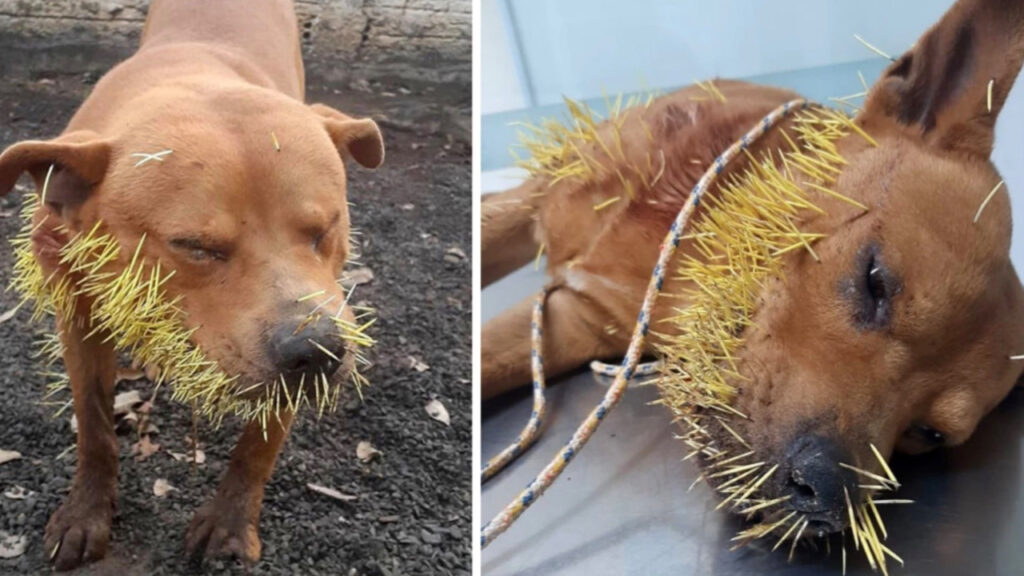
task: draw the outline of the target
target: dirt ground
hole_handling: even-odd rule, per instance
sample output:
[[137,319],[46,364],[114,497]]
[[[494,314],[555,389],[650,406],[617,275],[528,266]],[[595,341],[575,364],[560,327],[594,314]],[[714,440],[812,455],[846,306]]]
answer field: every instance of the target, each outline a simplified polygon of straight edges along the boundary
[[[353,168],[349,177],[353,225],[363,231],[362,264],[373,270],[374,281],[358,289],[356,298],[376,307],[379,319],[372,331],[379,344],[369,353],[374,365],[366,374],[372,383],[362,403],[352,394],[336,413],[317,421],[305,415],[295,427],[267,488],[260,529],[264,553],[253,574],[408,575],[470,574],[471,558],[471,264],[470,89],[360,82],[331,86],[310,77],[308,100],[324,102],[352,114],[372,115],[380,122],[388,148],[386,165],[376,172]],[[201,428],[199,437],[207,462],[195,468],[169,454],[187,452],[191,421],[189,409],[172,403],[160,390],[151,418],[160,431],[150,437],[161,449],[141,462],[130,455],[136,432],[121,432],[120,496],[109,557],[79,574],[192,574],[183,554],[183,537],[193,511],[213,494],[240,429],[230,422],[220,430]],[[24,488],[29,496],[20,500],[0,495],[0,532],[28,538],[27,550],[15,559],[0,559],[0,574],[50,573],[42,545],[43,527],[68,491],[75,465],[74,438],[67,414],[53,419],[54,408],[39,404],[46,384],[34,355],[34,341],[48,328],[30,324],[25,310],[0,325],[0,450],[18,450],[24,457],[0,465],[0,491]],[[38,70],[25,77],[4,77],[0,83],[0,148],[22,139],[56,136],[96,79],[91,75],[70,77]],[[20,224],[13,214],[23,188],[4,199],[0,211],[0,237],[11,238]],[[435,397],[450,411],[450,427],[429,417],[424,407]],[[335,500],[307,489],[313,482],[357,497],[351,501]],[[3,242],[0,246],[0,284],[10,280],[11,248]],[[365,464],[356,457],[358,442],[369,441],[382,455]],[[205,574],[242,573],[233,563],[207,562]],[[164,479],[177,489],[160,499],[152,493],[155,480]],[[119,391],[137,389],[148,399],[153,386],[139,381],[119,384]],[[0,293],[0,314],[16,305],[15,293]]]

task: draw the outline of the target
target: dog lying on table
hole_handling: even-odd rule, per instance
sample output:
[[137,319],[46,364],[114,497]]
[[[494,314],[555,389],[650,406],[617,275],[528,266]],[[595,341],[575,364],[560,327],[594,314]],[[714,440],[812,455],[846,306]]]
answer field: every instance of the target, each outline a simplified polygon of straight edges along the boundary
[[375,169],[384,159],[381,132],[371,119],[356,119],[325,106],[304,104],[304,73],[293,3],[289,0],[221,0],[214,2],[153,0],[137,53],[105,75],[57,139],[16,143],[0,155],[0,193],[9,192],[23,173],[31,174],[38,190],[25,207],[29,222],[19,244],[17,288],[38,300],[36,313],[56,313],[62,355],[70,381],[78,427],[78,466],[69,496],[48,522],[44,546],[59,571],[103,558],[108,545],[117,490],[118,451],[112,415],[117,350],[128,351],[172,385],[175,395],[215,421],[232,414],[249,420],[215,497],[195,513],[185,540],[192,557],[232,555],[251,565],[261,556],[258,528],[263,492],[296,410],[306,404],[322,410],[336,400],[341,383],[353,374],[357,346],[368,344],[336,280],[350,253],[345,159]]
[[[1024,370],[1024,292],[1009,257],[1011,226],[1009,195],[991,161],[995,122],[1024,60],[1024,3],[1000,0],[961,0],[907,52],[887,68],[852,119],[817,106],[790,116],[750,144],[740,137],[798,94],[730,80],[692,87],[615,112],[602,123],[581,106],[570,102],[571,124],[538,126],[527,139],[531,177],[521,186],[482,200],[482,280],[487,286],[545,251],[550,282],[543,319],[543,365],[548,376],[566,373],[595,358],[621,358],[626,352],[663,238],[699,180],[725,149],[741,141],[745,152],[721,167],[673,261],[663,292],[652,312],[646,353],[662,358],[661,399],[684,428],[683,439],[701,463],[703,477],[724,496],[723,505],[752,522],[737,538],[741,544],[771,535],[780,542],[849,531],[874,565],[894,556],[874,535],[885,533],[872,497],[899,487],[886,462],[894,450],[915,453],[965,442],[981,419],[1008,394]],[[531,298],[483,327],[482,395],[489,398],[531,382]]]

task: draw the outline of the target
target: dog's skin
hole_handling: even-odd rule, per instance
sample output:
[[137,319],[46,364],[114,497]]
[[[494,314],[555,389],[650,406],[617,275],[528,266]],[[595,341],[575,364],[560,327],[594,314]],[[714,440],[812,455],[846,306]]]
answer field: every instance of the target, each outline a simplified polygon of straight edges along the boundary
[[[1009,356],[1024,353],[1024,292],[1009,258],[1011,227],[1009,194],[1002,188],[974,224],[979,205],[1001,179],[990,161],[995,120],[1019,71],[1024,53],[1024,3],[1007,0],[961,0],[907,53],[890,65],[870,92],[855,120],[880,144],[875,148],[854,132],[837,143],[846,163],[834,189],[871,207],[868,212],[818,194],[826,214],[808,216],[806,229],[828,235],[813,246],[821,261],[802,251],[785,257],[786,277],[765,289],[739,357],[744,380],[736,379],[737,408],[750,418],[734,424],[769,464],[778,463],[781,471],[765,489],[775,497],[803,491],[838,493],[857,482],[836,465],[839,460],[877,469],[868,445],[873,442],[887,459],[895,449],[913,453],[966,441],[982,417],[1010,392],[1024,367]],[[622,358],[663,238],[687,195],[712,160],[771,110],[798,95],[774,88],[721,80],[716,84],[728,99],[722,104],[691,87],[629,112],[621,128],[625,153],[642,164],[645,154],[665,150],[667,171],[652,189],[637,183],[638,197],[595,212],[594,205],[623,192],[616,176],[584,184],[572,178],[553,183],[536,176],[515,189],[484,198],[482,278],[485,286],[527,262],[544,243],[553,287],[545,314],[544,361],[548,377],[567,372],[594,358]],[[491,397],[530,382],[530,299],[485,325],[482,346],[482,396]],[[796,493],[787,505],[804,513],[821,512],[824,531],[841,529],[842,501],[803,503]],[[679,328],[663,321],[686,302],[662,297],[653,313],[652,331],[670,332]],[[755,154],[786,146],[780,135],[787,122],[757,143]],[[723,178],[747,167],[742,155],[728,167]],[[681,281],[667,280],[665,294],[683,293]],[[876,267],[883,278],[879,285],[867,279]],[[641,116],[654,134],[650,142],[637,117]],[[993,79],[991,112],[987,108],[987,87]],[[681,253],[697,254],[685,241]],[[608,158],[595,148],[593,158]]]
[[[338,381],[346,377],[351,354],[341,363],[309,365],[303,341],[330,329],[317,324],[295,331],[317,302],[296,300],[320,289],[339,303],[344,299],[336,280],[348,255],[349,226],[344,159],[369,167],[380,165],[384,152],[381,135],[373,120],[352,118],[322,105],[304,105],[304,73],[292,0],[153,0],[139,51],[104,77],[57,139],[16,143],[0,156],[0,192],[7,193],[22,173],[30,172],[40,190],[47,168],[55,166],[44,204],[35,214],[34,252],[47,274],[65,274],[56,256],[70,236],[103,221],[106,231],[116,236],[129,255],[145,233],[142,256],[177,272],[165,287],[170,297],[181,296],[188,327],[196,329],[194,342],[242,386],[309,369],[334,372]],[[115,352],[102,333],[88,337],[89,301],[79,301],[78,319],[61,319],[66,367],[71,380],[78,431],[78,466],[70,494],[46,526],[45,549],[59,570],[69,569],[105,556],[117,492],[118,449],[113,426],[112,403],[116,365]],[[196,512],[185,539],[191,557],[231,554],[250,564],[259,558],[261,546],[257,531],[263,491],[293,419],[291,413],[269,423],[266,442],[259,424],[247,425],[215,497]],[[139,165],[137,154],[166,150],[174,153]],[[342,341],[322,341],[341,357],[346,352]]]

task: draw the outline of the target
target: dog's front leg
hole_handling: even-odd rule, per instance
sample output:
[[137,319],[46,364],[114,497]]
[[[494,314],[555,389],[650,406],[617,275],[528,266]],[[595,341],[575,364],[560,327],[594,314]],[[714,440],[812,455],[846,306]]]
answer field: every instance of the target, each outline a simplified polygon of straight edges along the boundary
[[260,557],[261,545],[258,534],[258,526],[265,485],[271,475],[278,455],[288,434],[293,415],[283,410],[279,420],[272,418],[267,421],[266,439],[261,425],[257,422],[247,424],[230,462],[229,468],[221,482],[215,497],[196,512],[186,534],[186,549],[193,562],[200,562],[204,556],[235,556],[248,565],[254,564]]
[[97,333],[85,339],[89,327],[71,320],[65,323],[61,336],[65,348],[64,359],[73,394],[74,411],[77,421],[77,466],[70,494],[49,520],[45,534],[45,550],[58,570],[68,570],[99,559],[105,555],[117,496],[118,446],[114,426],[113,401],[116,367],[116,354],[111,344],[102,342],[106,336]]

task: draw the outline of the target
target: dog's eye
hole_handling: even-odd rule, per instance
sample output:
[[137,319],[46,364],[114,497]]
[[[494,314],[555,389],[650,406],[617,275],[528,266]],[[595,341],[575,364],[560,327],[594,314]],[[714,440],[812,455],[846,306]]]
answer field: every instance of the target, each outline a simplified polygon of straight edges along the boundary
[[325,230],[314,235],[312,242],[312,246],[314,251],[319,252],[321,248],[324,238],[328,235],[328,230]]
[[905,432],[905,436],[911,439],[921,443],[929,447],[937,447],[945,444],[946,440],[945,435],[939,431],[926,425],[915,424]]
[[879,255],[877,248],[872,248],[860,261],[860,267],[858,276],[855,282],[856,290],[856,319],[864,328],[873,329],[884,329],[889,325],[892,313],[892,298],[899,290],[899,284],[884,264]]
[[200,240],[189,238],[173,239],[170,242],[171,246],[185,254],[191,260],[197,262],[222,261],[227,259],[226,253],[222,250],[204,246]]
[[314,229],[311,234],[312,238],[312,247],[315,252],[321,252],[324,247],[324,242],[330,235],[340,220],[341,214],[339,213],[333,217],[325,228]]
[[876,308],[883,304],[888,297],[887,288],[882,268],[873,255],[868,264],[867,271],[867,279],[866,281],[870,297],[875,304]]

